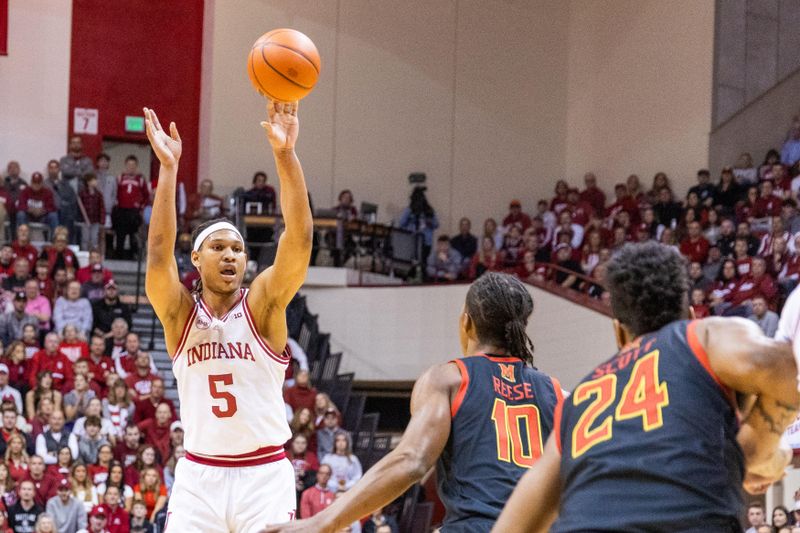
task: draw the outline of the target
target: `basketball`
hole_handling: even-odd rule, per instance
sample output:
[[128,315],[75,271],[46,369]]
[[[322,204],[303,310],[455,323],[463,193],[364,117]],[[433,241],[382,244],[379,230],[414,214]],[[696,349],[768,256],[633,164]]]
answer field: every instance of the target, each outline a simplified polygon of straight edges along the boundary
[[297,30],[283,28],[273,30],[263,35],[253,44],[248,57],[248,74],[254,87],[259,93],[276,101],[289,102],[300,100],[309,94],[317,82],[320,72],[321,64],[318,50],[310,38]]

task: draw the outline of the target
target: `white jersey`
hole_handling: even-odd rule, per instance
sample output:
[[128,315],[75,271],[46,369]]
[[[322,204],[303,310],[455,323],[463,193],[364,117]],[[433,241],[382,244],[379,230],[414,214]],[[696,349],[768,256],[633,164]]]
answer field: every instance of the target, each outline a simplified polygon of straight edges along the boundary
[[263,463],[265,459],[283,455],[283,446],[291,435],[286,419],[282,390],[286,366],[291,358],[286,351],[280,355],[271,350],[255,328],[252,314],[247,303],[247,289],[241,289],[240,300],[222,317],[216,318],[200,297],[196,297],[195,305],[184,328],[173,361],[173,371],[176,377],[181,408],[181,418],[185,433],[184,442],[188,457],[198,462],[214,465],[242,466]]

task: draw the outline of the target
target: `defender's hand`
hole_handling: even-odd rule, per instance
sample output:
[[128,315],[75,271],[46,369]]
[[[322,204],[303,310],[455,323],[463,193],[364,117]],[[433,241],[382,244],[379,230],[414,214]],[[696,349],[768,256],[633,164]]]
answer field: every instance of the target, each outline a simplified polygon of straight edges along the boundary
[[284,103],[270,100],[267,105],[268,121],[261,122],[261,126],[265,129],[269,142],[274,150],[293,150],[299,133],[299,122],[297,116],[298,102]]
[[334,533],[330,528],[325,527],[312,517],[312,518],[295,521],[274,525],[269,525],[262,530],[261,533]]
[[182,143],[176,126],[174,122],[170,122],[170,132],[168,135],[162,128],[156,114],[152,109],[144,108],[147,136],[153,149],[162,165],[166,167],[174,167],[179,161],[182,151]]

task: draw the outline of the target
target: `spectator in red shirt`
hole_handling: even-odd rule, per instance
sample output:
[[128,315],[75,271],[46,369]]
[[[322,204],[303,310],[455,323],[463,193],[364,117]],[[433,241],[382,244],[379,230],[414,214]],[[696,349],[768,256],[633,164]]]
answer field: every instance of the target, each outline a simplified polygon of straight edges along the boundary
[[628,194],[627,187],[626,185],[620,183],[615,186],[615,194],[616,198],[615,202],[606,209],[606,218],[612,220],[613,220],[620,211],[625,211],[629,214],[631,222],[635,224],[639,223],[639,210],[637,202]]
[[577,189],[570,189],[568,193],[569,209],[572,214],[572,222],[581,226],[586,226],[590,220],[594,211],[593,207],[588,202],[581,200]]
[[630,174],[626,181],[626,185],[629,196],[635,200],[640,210],[645,208],[650,207],[650,203],[645,193],[642,188],[638,174]]
[[53,192],[44,186],[44,182],[43,175],[38,172],[34,172],[31,177],[31,182],[30,186],[22,190],[19,197],[17,205],[16,221],[17,225],[26,224],[29,222],[36,222],[48,224],[52,232],[58,224],[59,220]]
[[55,333],[50,333],[45,336],[44,347],[35,354],[30,362],[30,379],[29,383],[32,389],[36,387],[36,380],[39,373],[45,371],[51,372],[53,381],[53,389],[65,393],[64,387],[67,383],[72,381],[73,376],[72,363],[64,354],[59,351],[60,339],[59,335]]
[[40,252],[31,244],[30,237],[30,230],[28,224],[22,224],[17,226],[16,235],[16,240],[13,241],[11,245],[14,253],[14,258],[23,257],[27,259],[30,265],[34,265],[36,262]]
[[300,370],[296,376],[294,385],[284,390],[284,396],[285,402],[291,406],[294,412],[304,407],[313,411],[317,389],[312,386],[310,382],[310,375],[308,370]]
[[761,190],[760,195],[756,201],[755,206],[755,218],[773,217],[780,216],[782,211],[782,198],[774,193],[774,184],[770,181],[765,181],[761,183]]
[[748,253],[747,244],[747,240],[738,236],[734,244],[734,259],[736,263],[738,276],[744,276],[749,275],[751,271],[752,259]]
[[515,199],[510,202],[509,209],[509,213],[503,220],[503,227],[505,232],[508,232],[512,226],[518,227],[521,233],[529,227],[531,226],[531,219],[526,213],[522,212],[521,203],[520,201]]
[[146,398],[135,401],[134,422],[137,423],[155,417],[156,410],[159,404],[164,403],[168,405],[172,413],[173,418],[177,419],[177,414],[173,403],[171,400],[164,397],[165,388],[163,380],[159,377],[154,377],[151,382],[151,388],[150,393]]
[[26,479],[33,482],[35,489],[35,500],[37,504],[45,506],[48,500],[57,494],[57,480],[46,474],[45,465],[43,458],[37,455],[30,456],[28,474]]
[[568,184],[563,180],[558,180],[555,187],[555,197],[551,200],[550,209],[556,216],[570,205],[567,198],[569,188]]
[[524,253],[522,262],[517,268],[515,273],[521,280],[529,283],[535,281],[544,282],[547,275],[547,264],[537,263],[535,257],[535,253],[529,250]]
[[716,315],[721,315],[731,306],[730,302],[735,291],[739,283],[739,277],[736,266],[736,262],[731,259],[727,259],[723,262],[713,288],[709,295],[709,303]]
[[688,235],[683,240],[680,245],[680,250],[681,254],[687,257],[690,262],[696,262],[701,264],[705,263],[708,257],[708,252],[710,244],[703,235],[701,225],[697,220],[689,223],[687,227]]
[[200,182],[197,194],[190,197],[187,207],[187,213],[186,218],[191,230],[206,221],[226,216],[225,215],[224,199],[213,193],[213,182],[207,179]]
[[311,486],[310,480],[320,467],[316,454],[308,449],[308,440],[306,436],[302,434],[295,434],[291,440],[286,454],[288,459],[294,467],[295,475],[296,490],[299,496],[305,489]]
[[[88,282],[91,278],[93,266],[98,264],[102,266],[103,264],[103,258],[101,252],[96,248],[89,249],[89,260],[87,265],[78,269],[75,274],[75,279],[82,284]],[[106,283],[113,279],[113,274],[108,268],[103,268],[103,282]]]
[[475,279],[487,271],[501,271],[503,267],[503,254],[495,249],[494,240],[490,237],[483,237],[479,251],[473,257],[470,264],[469,275],[469,279]]
[[[106,525],[108,533],[130,533],[130,519],[129,515],[121,504],[121,499],[122,495],[120,490],[117,486],[111,485],[106,487],[106,491],[103,497],[107,512]],[[96,513],[93,508],[93,513]]]
[[332,491],[328,489],[328,483],[332,474],[332,470],[329,465],[325,464],[320,466],[317,472],[317,481],[315,485],[305,490],[302,494],[300,508],[300,518],[310,518],[322,511],[333,503],[335,495]]
[[752,299],[757,295],[763,296],[771,308],[775,307],[775,300],[778,294],[778,287],[774,280],[766,271],[766,262],[764,258],[760,257],[756,257],[752,259],[752,272],[741,280],[734,292],[731,298],[731,303],[733,307],[727,314],[733,314],[746,317],[752,314]]
[[101,392],[105,393],[106,381],[108,374],[114,371],[114,363],[110,356],[105,355],[105,340],[100,335],[93,335],[91,341],[89,348],[89,355],[87,359],[89,364],[89,376],[93,383],[100,387]]
[[100,236],[101,228],[104,224],[106,215],[104,201],[102,192],[97,187],[97,177],[93,174],[87,174],[84,178],[85,186],[79,194],[80,201],[83,207],[83,214],[90,227],[84,229],[82,237],[84,249],[97,248],[100,244]]
[[701,319],[711,315],[710,309],[706,302],[706,294],[700,289],[693,289],[691,292],[691,307],[693,311],[695,319]]
[[[116,235],[115,256],[119,259],[132,259],[136,257],[138,251],[137,234],[142,222],[141,211],[150,198],[147,184],[142,174],[138,170],[138,159],[130,154],[125,161],[125,172],[118,178],[117,195],[117,204],[112,213],[112,225],[115,230]],[[125,245],[126,238],[129,238],[129,248],[126,252]]]
[[119,439],[114,450],[114,456],[115,460],[123,464],[124,467],[128,467],[136,462],[137,456],[141,443],[141,432],[137,425],[128,425],[125,429],[125,433],[123,439]]
[[151,395],[153,381],[159,377],[151,372],[151,361],[148,352],[138,351],[135,357],[135,365],[134,372],[130,373],[125,379],[126,384],[133,393],[135,400],[145,400]]
[[601,213],[605,212],[606,195],[602,190],[597,187],[597,179],[594,173],[589,172],[584,175],[585,190],[580,193],[580,199],[590,204],[593,208],[595,212]]
[[171,446],[170,437],[170,426],[173,421],[171,409],[166,403],[162,403],[156,409],[156,414],[154,419],[150,419],[143,421],[138,424],[139,429],[145,434],[145,443],[154,447],[162,459],[170,457]]
[[68,247],[69,241],[66,233],[55,232],[52,245],[45,248],[41,256],[42,259],[46,259],[48,263],[50,274],[54,275],[56,268],[62,268],[74,271],[80,267],[76,254]]

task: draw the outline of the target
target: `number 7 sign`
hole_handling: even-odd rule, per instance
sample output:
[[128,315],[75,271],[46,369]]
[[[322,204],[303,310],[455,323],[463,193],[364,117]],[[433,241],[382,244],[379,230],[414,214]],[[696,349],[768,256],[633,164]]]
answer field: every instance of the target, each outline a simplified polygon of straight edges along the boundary
[[73,133],[78,134],[87,134],[96,135],[98,132],[99,111],[97,109],[85,108],[74,108],[73,119]]

